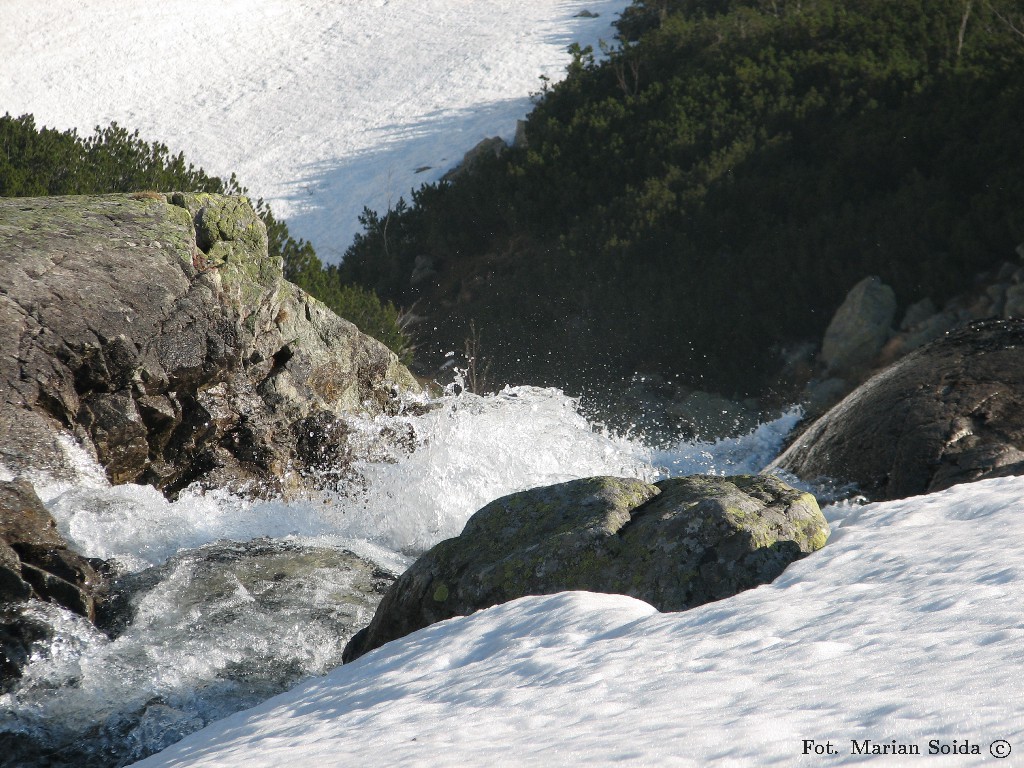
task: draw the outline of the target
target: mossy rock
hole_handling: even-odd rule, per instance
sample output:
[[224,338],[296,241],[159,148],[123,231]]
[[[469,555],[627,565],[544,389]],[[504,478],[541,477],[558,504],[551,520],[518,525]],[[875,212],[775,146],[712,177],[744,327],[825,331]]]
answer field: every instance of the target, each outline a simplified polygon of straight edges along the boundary
[[493,501],[471,517],[460,536],[440,543],[424,555],[391,587],[368,628],[352,639],[345,653],[347,662],[378,646],[435,622],[528,595],[580,590],[631,595],[665,611],[685,610],[774,580],[791,562],[823,546],[830,531],[813,495],[794,489],[772,475],[723,477],[697,475],[650,484],[634,479],[597,476],[517,493]]
[[255,211],[250,201],[245,196],[229,196],[206,193],[179,193],[170,194],[170,203],[188,212],[194,229],[196,245],[203,255],[199,260],[203,268],[215,270],[223,288],[243,317],[251,317],[255,309],[262,306],[278,290],[283,278],[280,260],[269,255],[266,227]]
[[198,246],[206,253],[217,242],[242,241],[255,252],[267,251],[267,239],[266,230],[248,198],[241,196],[230,196],[207,193],[178,193],[170,195],[170,203],[186,210],[194,222]]

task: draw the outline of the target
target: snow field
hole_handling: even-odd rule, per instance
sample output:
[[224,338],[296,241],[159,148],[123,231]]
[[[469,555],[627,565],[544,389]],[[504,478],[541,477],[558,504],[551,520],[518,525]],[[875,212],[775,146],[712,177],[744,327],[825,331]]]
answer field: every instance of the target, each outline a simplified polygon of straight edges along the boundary
[[[851,753],[851,740],[916,744],[926,754],[929,740],[977,744],[979,757],[871,758],[870,765],[1010,765],[1024,750],[1024,509],[1024,478],[1004,478],[897,502],[828,508],[834,534],[825,549],[794,565],[775,583],[686,613],[662,614],[628,597],[579,593],[532,597],[427,628],[251,709],[212,724],[140,765],[149,766],[638,765],[821,765],[823,757],[803,754],[803,740],[831,741],[839,752],[830,765],[869,761]],[[217,175],[235,173],[254,195],[266,198],[296,236],[312,239],[324,261],[337,262],[357,229],[356,217],[364,205],[381,210],[420,183],[437,179],[485,136],[511,137],[543,75],[561,76],[569,43],[612,38],[610,24],[627,0],[222,0],[212,4],[195,0],[0,0],[0,111],[36,114],[37,124],[87,133],[114,120]],[[162,561],[179,549],[226,537],[342,538],[356,536],[396,568],[407,558],[381,548],[417,548],[457,532],[467,515],[500,493],[586,474],[655,472],[645,461],[677,471],[752,471],[777,448],[776,433],[766,430],[750,445],[698,446],[654,457],[583,430],[558,397],[524,392],[500,406],[512,416],[495,418],[489,403],[460,406],[437,416],[435,439],[394,471],[382,467],[360,509],[242,503],[213,494],[170,504],[147,489],[110,489],[93,477],[72,488],[42,488],[65,536],[90,554],[121,557],[134,569]],[[994,761],[987,750],[994,739],[1006,739],[1015,749],[1010,761]],[[25,707],[42,712],[70,706],[55,685],[56,698]],[[80,649],[83,669],[106,640]],[[601,14],[597,20],[575,17],[584,8]],[[107,680],[83,682],[107,692]]]
[[[1007,478],[960,486],[938,494],[863,507],[829,507],[834,534],[826,548],[791,566],[775,583],[686,613],[664,614],[628,597],[579,593],[526,598],[422,630],[246,712],[236,714],[139,763],[144,767],[171,766],[510,765],[819,765],[823,757],[803,753],[803,740],[831,741],[839,752],[828,764],[849,764],[869,759],[852,753],[851,740],[918,745],[929,765],[974,765],[993,760],[988,745],[999,738],[1024,751],[1024,695],[1020,686],[1024,657],[1024,502],[1024,478]],[[981,756],[927,755],[932,741],[978,745]],[[903,765],[923,758],[870,757],[871,765]]]
[[[312,241],[323,261],[338,262],[359,228],[357,217],[365,206],[380,211],[424,182],[435,181],[481,139],[497,134],[510,141],[517,121],[531,109],[529,95],[540,90],[542,74],[557,80],[563,77],[569,43],[593,44],[614,37],[611,24],[628,0],[263,0],[166,0],[156,3],[127,0],[0,0],[0,109],[16,116],[33,112],[39,125],[90,133],[114,120],[150,141],[160,141],[212,175],[227,177],[233,171],[254,196],[266,199],[295,236]],[[600,15],[596,19],[576,16],[584,9]]]

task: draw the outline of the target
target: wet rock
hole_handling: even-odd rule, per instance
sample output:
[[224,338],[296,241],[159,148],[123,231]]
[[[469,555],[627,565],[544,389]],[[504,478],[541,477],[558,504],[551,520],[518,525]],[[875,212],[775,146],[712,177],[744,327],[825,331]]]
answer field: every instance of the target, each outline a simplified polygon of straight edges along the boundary
[[142,476],[149,462],[148,430],[140,415],[130,391],[124,390],[109,394],[96,393],[84,398],[79,413],[79,423],[88,430],[98,459],[105,468],[112,483],[119,484],[132,481]]
[[28,482],[17,480],[10,482],[0,482],[0,603],[13,604],[33,597],[58,604],[90,619],[94,617],[97,603],[106,589],[106,581],[85,558],[70,550],[67,543],[57,531],[55,522]]
[[55,603],[82,616],[93,619],[105,596],[108,585],[106,578],[85,558],[72,551],[57,530],[55,522],[27,481],[16,480],[9,482],[0,481],[0,691],[9,689],[20,676],[31,655],[33,644],[50,636],[48,625],[25,608],[30,598]]
[[325,474],[351,465],[353,449],[350,441],[351,429],[346,422],[327,412],[319,412],[295,423],[297,452],[308,469],[319,473],[321,477]]
[[17,682],[30,659],[33,647],[36,643],[47,640],[51,635],[49,626],[43,621],[26,610],[24,605],[11,603],[0,603],[0,694],[9,691]]
[[[113,638],[123,634],[145,614],[143,621],[168,626],[186,623],[194,637],[223,633],[249,635],[260,633],[269,611],[275,615],[278,624],[299,627],[337,639],[338,649],[368,620],[396,575],[376,564],[348,550],[265,539],[241,543],[218,543],[181,553],[159,566],[119,577],[110,587],[110,596],[97,619],[97,625]],[[254,662],[250,670],[238,669],[251,685],[259,673]],[[292,672],[269,670],[267,675],[276,681],[280,673],[290,681]]]
[[155,701],[146,707],[137,725],[131,730],[126,739],[133,756],[142,756],[164,749],[203,727],[203,719],[197,716]]
[[303,489],[304,453],[297,450],[295,423],[324,411],[340,419],[400,410],[402,392],[419,390],[415,380],[390,351],[283,278],[280,261],[268,256],[266,230],[246,198],[176,193],[167,198],[157,195],[112,195],[0,200],[0,362],[0,462],[15,472],[43,469],[55,474],[71,474],[60,436],[70,432],[105,468],[112,483],[148,482],[172,496],[192,482],[261,494]]
[[990,477],[1024,473],[1024,320],[995,320],[971,324],[915,351],[863,384],[813,424],[772,465],[810,482],[820,479],[855,483],[871,500],[891,499],[932,492],[957,484]]
[[693,476],[662,481],[653,486],[635,479],[596,477],[535,489],[500,498],[474,514],[459,537],[442,542],[426,553],[392,585],[368,627],[352,639],[345,651],[346,662],[429,624],[528,595],[580,590],[631,595],[665,611],[684,610],[774,580],[789,563],[824,545],[829,529],[813,497],[789,487],[775,477],[733,477]]
[[[65,768],[97,768],[133,764],[217,719],[255,705],[294,686],[299,681],[339,666],[345,642],[368,621],[395,574],[348,550],[260,539],[244,543],[217,543],[180,553],[160,566],[117,577],[97,623],[107,636],[97,632],[84,643],[93,647],[83,658],[100,659],[109,671],[90,670],[87,686],[81,683],[82,668],[75,663],[54,664],[43,674],[28,675],[11,685],[16,718],[0,719],[0,742],[7,750],[0,764]],[[48,654],[69,655],[65,647],[84,641],[62,620],[51,627],[19,624],[26,631],[40,630],[41,636],[8,639],[0,612],[0,647],[27,648],[43,658]],[[53,717],[54,706],[75,716]],[[52,702],[35,708],[34,701]]]

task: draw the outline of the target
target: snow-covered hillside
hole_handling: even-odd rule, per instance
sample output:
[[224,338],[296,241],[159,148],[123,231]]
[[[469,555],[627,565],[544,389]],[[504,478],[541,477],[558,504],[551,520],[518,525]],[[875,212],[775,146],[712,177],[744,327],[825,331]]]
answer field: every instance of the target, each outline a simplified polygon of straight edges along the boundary
[[[1007,478],[960,486],[939,494],[864,507],[836,506],[827,511],[835,530],[826,548],[793,565],[773,584],[681,614],[664,614],[628,597],[579,593],[527,598],[422,630],[252,709],[220,721],[139,764],[148,768],[179,766],[239,767],[581,765],[746,766],[847,764],[957,766],[997,763],[992,754],[1024,752],[1024,613],[1024,478]],[[920,757],[871,753],[875,750],[920,751]]]
[[163,0],[158,3],[129,0],[0,0],[0,112],[34,113],[38,124],[85,133],[113,121],[164,143],[210,173],[225,176],[234,171],[252,193],[269,201],[278,217],[286,219],[294,236],[312,240],[323,260],[336,263],[359,228],[357,217],[365,205],[380,210],[423,182],[436,180],[482,138],[498,135],[511,140],[517,120],[530,110],[529,93],[540,91],[540,74],[559,79],[569,58],[566,49],[574,40],[588,45],[613,38],[611,24],[627,0],[311,0]]

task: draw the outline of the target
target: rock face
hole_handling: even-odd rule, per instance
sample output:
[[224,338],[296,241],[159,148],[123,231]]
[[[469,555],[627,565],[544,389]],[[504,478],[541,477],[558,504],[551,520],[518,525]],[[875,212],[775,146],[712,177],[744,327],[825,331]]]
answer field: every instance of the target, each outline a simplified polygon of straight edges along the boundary
[[830,531],[813,497],[789,487],[773,476],[692,476],[648,484],[638,480],[607,477],[588,478],[513,494],[490,503],[472,516],[459,537],[443,541],[421,557],[388,591],[369,626],[354,637],[344,652],[346,661],[430,624],[527,595],[576,590],[626,594],[646,601],[662,611],[678,611],[723,598],[775,579],[790,562],[823,546]]
[[880,501],[936,491],[956,484],[989,477],[1024,473],[1024,320],[994,320],[972,324],[914,351],[858,388],[815,423],[772,464],[808,481],[824,478],[855,483],[866,496]]
[[325,458],[301,440],[313,429],[345,436],[347,416],[398,409],[400,392],[417,388],[416,382],[386,347],[365,335],[282,277],[281,264],[268,256],[265,228],[246,199],[202,194],[144,194],[0,200],[0,435],[0,462],[15,472],[43,468],[58,473],[67,466],[59,435],[69,431],[105,467],[112,483],[147,482],[171,495],[191,483],[276,491],[303,486],[303,475],[316,471]]
[[501,137],[490,137],[482,140],[465,154],[460,164],[446,173],[443,178],[449,180],[458,178],[475,167],[485,158],[490,156],[499,157],[509,148],[507,144]]

